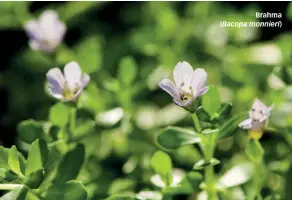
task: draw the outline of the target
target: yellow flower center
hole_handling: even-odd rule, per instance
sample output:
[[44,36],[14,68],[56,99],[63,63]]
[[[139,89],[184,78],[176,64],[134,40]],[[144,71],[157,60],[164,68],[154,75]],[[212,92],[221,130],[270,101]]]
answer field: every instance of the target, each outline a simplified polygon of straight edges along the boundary
[[79,88],[78,86],[75,87],[73,91],[71,91],[67,83],[65,83],[63,93],[64,98],[66,99],[70,99],[78,92]]
[[254,131],[250,130],[249,133],[248,137],[249,139],[253,139],[258,140],[262,137],[263,133],[262,131]]

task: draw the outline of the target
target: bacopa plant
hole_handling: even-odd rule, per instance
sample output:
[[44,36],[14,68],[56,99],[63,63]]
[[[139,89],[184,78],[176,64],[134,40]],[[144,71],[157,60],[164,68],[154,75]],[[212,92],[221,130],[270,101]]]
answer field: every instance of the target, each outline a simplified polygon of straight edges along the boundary
[[[8,148],[0,145],[0,200],[185,200],[246,200],[292,199],[291,185],[292,179],[291,151],[292,147],[291,127],[292,121],[291,85],[292,81],[291,60],[292,33],[286,33],[266,43],[257,41],[259,27],[231,28],[221,28],[219,19],[249,21],[255,21],[257,8],[251,6],[240,12],[223,4],[211,2],[186,3],[180,6],[166,2],[144,2],[133,7],[125,4],[119,16],[118,26],[113,26],[92,16],[101,9],[113,9],[107,3],[93,2],[67,2],[50,6],[31,13],[30,2],[2,2],[0,6],[0,27],[17,28],[27,35],[27,45],[10,62],[11,70],[4,76],[0,75],[0,86],[5,85],[10,90],[11,107],[5,119],[15,121],[26,118],[17,123],[15,145]],[[77,29],[81,34],[70,43],[66,34]],[[28,87],[23,87],[14,77],[24,76]],[[287,9],[287,17],[291,18],[291,4]],[[121,33],[116,33],[116,27],[121,27]],[[38,111],[29,109],[35,105]]]

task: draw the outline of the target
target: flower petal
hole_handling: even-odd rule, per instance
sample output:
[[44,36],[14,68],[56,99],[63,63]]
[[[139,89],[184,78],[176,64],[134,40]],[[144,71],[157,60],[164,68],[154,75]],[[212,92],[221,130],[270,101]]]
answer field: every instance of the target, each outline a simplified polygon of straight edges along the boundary
[[249,118],[245,120],[239,124],[239,127],[245,129],[250,129],[252,126],[252,120]]
[[63,97],[63,91],[65,80],[63,75],[60,69],[58,68],[53,68],[49,70],[46,75],[48,83],[49,89],[49,90],[53,96],[59,99]]
[[167,92],[169,94],[175,99],[179,99],[179,93],[178,89],[177,89],[172,81],[168,79],[162,79],[159,83],[160,88]]
[[84,73],[82,76],[82,87],[85,88],[89,82],[90,80],[90,76],[88,74]]
[[201,68],[197,68],[197,69],[193,71],[192,76],[192,87],[194,91],[201,91],[202,88],[205,87],[207,79],[207,74],[205,70]]
[[41,40],[42,36],[42,34],[39,28],[38,23],[36,20],[30,20],[24,25],[24,29],[29,38],[35,40]]
[[193,94],[195,98],[197,98],[202,95],[203,95],[208,92],[209,87],[208,86],[201,88],[196,94],[196,90],[194,90],[194,94]]
[[82,86],[81,77],[82,79],[82,74],[81,70],[79,66],[76,62],[70,62],[65,66],[64,71],[65,78],[68,84],[70,90],[73,91],[77,88],[81,88]]
[[189,87],[191,85],[191,81],[193,69],[191,65],[187,62],[184,61],[182,62],[177,63],[174,69],[173,74],[175,83],[178,88],[185,86],[185,87]]

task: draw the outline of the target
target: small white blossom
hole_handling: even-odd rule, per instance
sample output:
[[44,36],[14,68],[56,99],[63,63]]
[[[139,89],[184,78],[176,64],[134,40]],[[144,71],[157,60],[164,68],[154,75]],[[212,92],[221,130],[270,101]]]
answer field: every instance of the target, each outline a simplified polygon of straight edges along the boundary
[[64,76],[62,72],[59,68],[53,68],[48,71],[46,75],[48,83],[49,89],[51,95],[58,99],[60,99],[64,101],[71,101],[76,99],[89,82],[90,81],[90,77],[85,72],[83,75],[79,66],[76,62],[70,62],[65,66],[64,71]]
[[195,70],[193,70],[192,66],[188,63],[184,61],[185,62],[179,62],[175,67],[173,73],[175,84],[170,80],[168,79],[164,79],[160,81],[159,86],[168,93],[172,96],[174,102],[178,105],[184,107],[190,106],[193,102],[195,100],[200,96],[204,94],[208,91],[208,87],[205,86],[207,79],[207,74],[204,69],[199,68]]
[[53,52],[56,48],[62,41],[66,31],[66,25],[59,19],[58,15],[55,11],[51,10],[48,10],[43,12],[39,18],[39,19],[35,20],[35,19],[30,20],[26,23],[24,27],[25,31],[29,38],[29,46],[34,50],[40,50],[46,52]]
[[249,112],[249,118],[245,120],[239,124],[239,127],[245,129],[250,129],[255,132],[261,132],[263,129],[266,121],[269,116],[272,109],[273,109],[273,105],[272,105],[268,107],[261,102],[260,100],[256,99],[253,104],[252,107],[252,108]]

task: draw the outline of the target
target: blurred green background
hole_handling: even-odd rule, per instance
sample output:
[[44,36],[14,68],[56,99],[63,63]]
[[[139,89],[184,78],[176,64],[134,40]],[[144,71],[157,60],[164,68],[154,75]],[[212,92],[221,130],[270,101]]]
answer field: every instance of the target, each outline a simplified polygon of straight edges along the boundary
[[[172,77],[172,69],[178,61],[187,61],[195,68],[205,68],[208,73],[208,84],[220,87],[222,102],[231,101],[234,105],[233,114],[249,109],[254,99],[258,97],[268,105],[275,103],[269,125],[262,139],[262,143],[266,151],[266,161],[271,170],[276,172],[270,176],[263,194],[280,193],[283,188],[283,179],[280,175],[286,171],[290,162],[288,158],[292,143],[291,131],[292,123],[291,113],[292,109],[292,68],[291,64],[292,36],[292,14],[291,5],[287,2],[130,2],[0,2],[0,36],[2,43],[0,82],[0,93],[2,101],[0,108],[0,141],[6,148],[17,142],[17,123],[25,119],[47,120],[49,109],[56,101],[47,94],[45,87],[45,74],[51,67],[62,67],[68,62],[74,60],[78,62],[83,70],[90,74],[92,80],[77,104],[81,109],[79,115],[85,118],[94,118],[94,135],[86,141],[90,152],[99,149],[94,154],[99,159],[87,163],[86,171],[80,179],[88,183],[88,188],[94,182],[91,196],[100,198],[124,189],[117,186],[122,185],[135,191],[150,185],[149,178],[152,172],[149,167],[149,159],[156,148],[153,137],[159,129],[168,125],[191,126],[192,120],[183,109],[175,106],[172,102],[170,96],[158,88],[158,82],[163,78]],[[67,32],[64,43],[58,49],[54,58],[50,55],[30,50],[27,44],[28,39],[23,30],[23,24],[28,20],[36,17],[43,11],[50,8],[57,11],[61,20],[67,24]],[[237,136],[221,141],[215,156],[222,161],[229,160],[225,164],[218,167],[217,171],[227,168],[243,159],[242,149],[248,135],[242,130]],[[193,163],[200,159],[199,153],[195,147],[185,147],[171,153],[176,167],[190,170]],[[282,28],[220,28],[220,21],[282,21]],[[123,119],[105,121],[104,115],[99,114],[114,108],[122,108],[124,115]],[[282,13],[282,19],[256,19],[256,12],[265,12]],[[117,79],[131,80],[129,85],[122,85]],[[119,131],[124,130],[131,132],[131,136],[126,136]],[[121,72],[117,67],[122,65],[128,66]],[[88,176],[95,171],[91,181]],[[120,181],[113,186],[113,180]],[[99,179],[102,174],[104,179]]]

